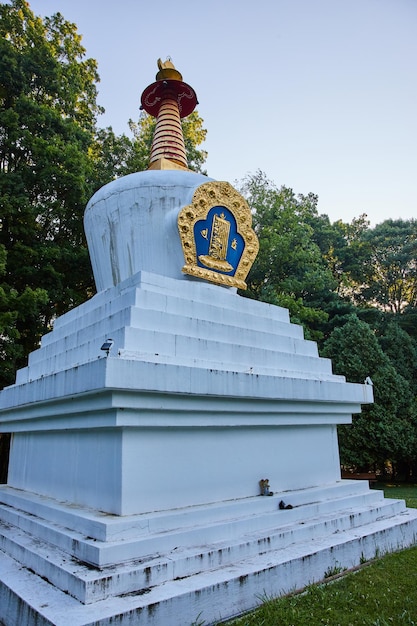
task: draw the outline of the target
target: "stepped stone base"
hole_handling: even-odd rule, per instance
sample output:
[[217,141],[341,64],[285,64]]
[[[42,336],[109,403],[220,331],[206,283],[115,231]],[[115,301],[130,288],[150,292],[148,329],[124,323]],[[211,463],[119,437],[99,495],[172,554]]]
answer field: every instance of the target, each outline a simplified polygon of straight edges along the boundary
[[[199,620],[212,624],[255,607],[263,596],[278,596],[322,579],[331,567],[350,568],[376,556],[415,544],[417,536],[417,510],[407,509],[402,501],[384,499],[382,492],[370,489],[364,481],[343,480],[324,487],[278,493],[271,497],[253,497],[217,504],[191,507],[158,513],[119,517],[65,504],[7,487],[0,488],[0,621],[9,626],[28,624],[66,626],[96,625],[185,626]],[[292,505],[292,509],[280,510],[280,499]]]
[[[194,281],[182,281],[142,272],[101,293],[56,320],[53,331],[42,338],[41,347],[30,354],[28,365],[17,373],[16,383],[0,393],[0,430],[13,433],[8,480],[9,487],[121,516],[203,505],[255,496],[259,493],[259,480],[267,476],[273,490],[292,490],[330,484],[340,479],[336,424],[351,422],[351,415],[360,411],[361,404],[372,400],[372,386],[346,383],[345,378],[332,373],[330,360],[319,357],[316,344],[304,339],[302,328],[290,322],[287,310],[237,296],[233,291]],[[108,357],[100,347],[109,336],[115,341]]]
[[[9,626],[25,625],[88,626],[187,626],[200,619],[208,625],[254,607],[264,595],[278,595],[319,580],[335,565],[349,568],[378,554],[414,544],[417,531],[417,511],[408,511],[402,502],[388,500],[362,482],[341,480],[336,425],[349,423],[362,404],[372,401],[372,386],[349,383],[332,372],[330,360],[319,357],[316,344],[304,339],[301,327],[291,324],[287,310],[239,297],[232,289],[140,271],[59,318],[16,378],[16,383],[0,393],[0,431],[13,433],[7,486],[0,487],[0,621]],[[274,496],[259,497],[259,480],[268,477]],[[108,357],[100,348],[108,337],[115,343]],[[294,508],[280,510],[281,499]]]

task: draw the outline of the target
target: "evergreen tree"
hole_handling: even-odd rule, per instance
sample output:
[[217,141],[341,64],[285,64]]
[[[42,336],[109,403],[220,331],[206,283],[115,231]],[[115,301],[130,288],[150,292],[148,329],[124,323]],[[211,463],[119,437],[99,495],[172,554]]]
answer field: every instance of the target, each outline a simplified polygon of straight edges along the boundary
[[384,471],[387,462],[396,470],[405,466],[410,470],[414,461],[417,441],[417,420],[412,391],[409,383],[396,369],[388,357],[383,351],[369,325],[354,315],[349,315],[345,324],[336,328],[325,343],[322,355],[332,359],[334,372],[345,376],[349,382],[363,383],[369,375],[373,383],[374,404],[365,406],[361,414],[354,416],[352,425],[339,427],[339,434],[341,460],[343,464],[356,467],[360,472],[371,468]]
[[412,390],[414,396],[417,396],[417,343],[406,331],[402,329],[397,320],[398,316],[388,317],[388,322],[384,324],[378,336],[378,340],[381,347],[384,352],[388,357],[390,361],[400,375],[408,381]]

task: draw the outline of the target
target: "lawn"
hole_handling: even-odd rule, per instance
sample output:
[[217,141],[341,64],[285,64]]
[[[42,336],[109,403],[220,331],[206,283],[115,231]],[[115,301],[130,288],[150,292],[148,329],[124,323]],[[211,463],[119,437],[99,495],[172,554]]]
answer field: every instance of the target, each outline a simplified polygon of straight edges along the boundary
[[386,483],[384,484],[377,484],[375,488],[383,489],[385,497],[397,499],[402,499],[406,501],[406,507],[417,508],[417,485],[402,485]]
[[[365,564],[358,570],[344,575],[335,580],[310,586],[303,593],[266,601],[256,610],[238,619],[226,622],[227,626],[316,626],[320,625],[339,626],[417,626],[417,546],[397,553],[387,555],[377,560]],[[383,489],[386,497],[406,500],[407,506],[417,508],[417,485],[407,486],[385,484],[374,487]]]

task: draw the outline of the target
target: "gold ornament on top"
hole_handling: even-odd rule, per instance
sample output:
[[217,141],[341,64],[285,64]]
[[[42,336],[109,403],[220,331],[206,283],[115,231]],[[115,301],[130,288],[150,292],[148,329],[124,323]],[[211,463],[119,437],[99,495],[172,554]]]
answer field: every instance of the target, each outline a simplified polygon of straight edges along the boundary
[[141,98],[141,110],[145,110],[148,114],[156,118],[156,124],[151,147],[149,170],[182,170],[189,171],[181,119],[190,115],[197,105],[197,97],[193,88],[182,80],[182,75],[175,67],[170,58],[163,63],[159,58],[157,62],[159,72],[156,75],[156,82],[149,85],[143,92]]
[[[259,250],[258,239],[252,227],[252,215],[246,200],[228,182],[207,182],[195,189],[192,203],[181,210],[178,216],[178,226],[185,262],[182,271],[189,275],[221,285],[243,289],[247,288],[245,280]],[[196,238],[201,241],[205,240],[207,254],[199,254]],[[236,259],[234,266],[230,261],[230,250],[240,252],[232,258]],[[212,218],[208,219],[211,210]],[[197,225],[201,221],[201,228]]]

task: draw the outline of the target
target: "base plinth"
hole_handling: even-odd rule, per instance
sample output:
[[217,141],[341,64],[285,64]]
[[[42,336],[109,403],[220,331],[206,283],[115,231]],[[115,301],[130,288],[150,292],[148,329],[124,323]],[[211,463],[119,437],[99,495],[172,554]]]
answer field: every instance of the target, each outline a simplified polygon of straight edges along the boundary
[[[40,624],[63,626],[109,625],[184,626],[200,619],[209,624],[254,607],[264,594],[278,595],[322,578],[335,562],[349,568],[377,554],[411,545],[417,532],[417,512],[405,510],[404,503],[385,500],[380,492],[370,491],[367,484],[341,480],[336,425],[349,422],[363,403],[372,401],[372,387],[350,383],[332,373],[330,361],[319,357],[316,344],[303,338],[302,328],[290,323],[287,310],[239,297],[234,291],[194,281],[164,277],[142,271],[102,293],[55,321],[54,330],[43,338],[40,349],[30,354],[28,366],[18,372],[16,383],[0,394],[0,429],[12,433],[8,486],[0,488],[0,619],[6,626]],[[268,477],[274,496],[260,496],[259,481]],[[110,336],[114,344],[108,356],[99,349]],[[281,499],[294,508],[280,510]]]
[[[51,624],[58,626],[111,625],[117,617],[117,624],[143,626],[189,626],[198,619],[209,625],[255,607],[265,595],[276,596],[321,580],[331,567],[351,568],[378,555],[412,545],[417,537],[417,511],[405,508],[403,501],[384,499],[381,491],[370,490],[365,482],[344,480],[325,487],[283,492],[270,497],[253,497],[210,506],[192,507],[158,514],[121,517],[104,515],[90,510],[67,505],[5,487],[0,490],[0,620],[8,626]],[[283,499],[292,509],[281,510],[278,503]]]

